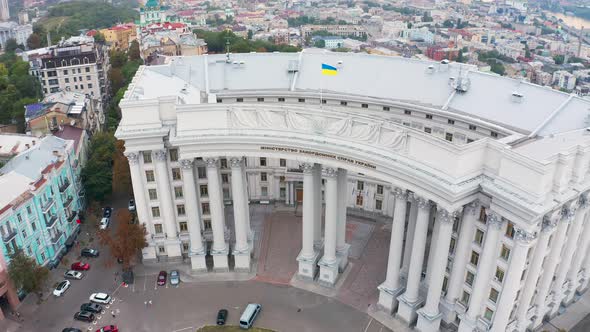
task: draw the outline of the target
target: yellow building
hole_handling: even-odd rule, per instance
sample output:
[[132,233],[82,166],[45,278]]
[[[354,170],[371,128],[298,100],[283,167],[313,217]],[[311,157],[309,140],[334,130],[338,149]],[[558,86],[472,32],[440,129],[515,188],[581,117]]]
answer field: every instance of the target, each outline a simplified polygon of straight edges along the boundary
[[100,30],[100,33],[105,36],[105,41],[112,46],[111,48],[119,50],[128,50],[129,45],[132,41],[136,40],[136,29],[135,24],[129,23],[127,24],[122,24],[116,25],[112,27]]

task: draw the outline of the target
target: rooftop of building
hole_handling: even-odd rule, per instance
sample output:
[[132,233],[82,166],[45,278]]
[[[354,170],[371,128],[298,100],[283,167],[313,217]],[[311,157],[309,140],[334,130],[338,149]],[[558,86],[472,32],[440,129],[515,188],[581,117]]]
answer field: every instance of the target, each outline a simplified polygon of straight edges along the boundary
[[40,141],[38,137],[22,134],[12,134],[0,133],[0,158],[8,158],[14,156]]
[[13,171],[7,173],[0,176],[0,187],[5,188],[10,188],[10,190],[0,190],[0,214],[7,210],[7,208],[11,207],[11,203],[25,193],[29,191],[31,184],[31,180],[27,177],[23,175]]
[[70,140],[74,141],[74,148],[77,152],[83,138],[84,129],[69,125],[61,125],[57,131],[53,132],[53,135],[60,138],[64,140]]

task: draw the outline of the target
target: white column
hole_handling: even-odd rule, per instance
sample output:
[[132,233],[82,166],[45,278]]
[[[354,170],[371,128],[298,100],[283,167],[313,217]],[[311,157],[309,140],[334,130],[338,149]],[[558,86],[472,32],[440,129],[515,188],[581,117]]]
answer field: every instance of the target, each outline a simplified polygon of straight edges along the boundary
[[584,223],[583,230],[576,248],[572,263],[567,275],[567,283],[568,287],[566,297],[564,301],[566,305],[569,305],[574,299],[576,291],[579,286],[580,282],[579,273],[581,270],[583,261],[588,251],[588,244],[590,240],[590,222],[587,221],[588,217],[588,213],[587,212],[582,223]]
[[338,209],[337,174],[336,170],[332,168],[325,168],[326,186],[326,201],[325,224],[325,234],[324,253],[319,263],[320,267],[320,273],[319,280],[320,284],[327,286],[333,286],[335,283],[338,276],[338,262],[336,258],[336,246]]
[[213,235],[213,245],[211,249],[211,254],[214,260],[214,270],[219,271],[229,271],[228,258],[229,251],[228,246],[225,240],[225,220],[224,207],[222,197],[222,193],[219,166],[219,160],[216,158],[208,158],[205,159],[207,166],[206,170],[208,181],[208,189],[211,219]]
[[401,276],[407,279],[408,271],[411,259],[413,241],[415,230],[418,207],[416,202],[413,197],[413,195],[409,195],[408,200],[410,203],[410,212],[408,218],[408,224],[405,238],[404,251]]
[[551,291],[553,294],[553,302],[551,303],[550,316],[552,317],[557,315],[559,308],[564,297],[564,291],[568,288],[564,284],[568,270],[569,270],[582,228],[585,215],[587,211],[587,206],[585,198],[580,197],[578,204],[579,206],[576,210],[573,224],[571,226],[569,231],[568,231],[566,244],[559,263],[555,279]]
[[442,302],[444,309],[443,316],[443,320],[448,323],[453,322],[456,317],[456,313],[455,304],[458,299],[464,283],[465,273],[466,268],[469,258],[470,252],[470,248],[473,238],[479,205],[479,201],[474,201],[464,206],[460,231],[458,240],[456,245],[451,274],[449,278],[448,287],[446,295]]
[[295,198],[296,193],[295,188],[295,182],[293,181],[291,182],[290,183],[290,200],[289,204],[292,205],[296,204],[295,203],[296,197]]
[[315,186],[314,182],[315,178],[313,173],[314,165],[309,163],[305,163],[302,165],[303,171],[303,205],[302,228],[302,248],[297,258],[299,263],[298,276],[305,280],[313,280],[317,271],[317,263],[319,254],[320,253],[314,250],[314,208],[317,203],[313,190]]
[[537,283],[539,279],[543,261],[546,255],[548,243],[557,223],[557,219],[553,219],[549,216],[545,216],[540,236],[535,247],[533,259],[531,261],[522,293],[518,306],[516,315],[518,322],[517,327],[518,331],[524,332],[530,324],[527,314],[529,310],[532,298],[537,287]]
[[161,214],[165,227],[166,242],[165,242],[167,258],[174,260],[182,260],[181,243],[177,236],[176,215],[171,192],[172,188],[170,184],[169,171],[167,160],[167,151],[163,149],[154,151],[155,161],[156,179],[158,190]]
[[[245,211],[244,217],[245,219],[246,229],[248,240],[249,242],[253,242],[253,235],[250,222],[249,198],[248,189],[247,174],[245,162],[245,157],[244,160],[241,164],[241,168],[242,180],[243,183],[242,188],[242,194],[244,198],[243,202],[244,208],[243,206],[243,211]],[[250,243],[250,251],[253,251],[253,245],[254,244]]]
[[418,316],[417,329],[423,332],[434,332],[439,331],[440,324],[442,316],[439,310],[439,305],[441,297],[446,265],[448,260],[449,249],[454,221],[459,212],[450,213],[444,209],[438,208],[436,221],[439,225],[435,249],[430,251],[436,257],[432,260],[431,277],[428,286],[428,291],[425,306],[418,311]]
[[583,277],[580,287],[579,285],[578,291],[583,292],[585,292],[588,286],[588,284],[590,280],[590,255],[587,251],[584,256],[585,257],[583,261],[582,267],[583,271]]
[[323,208],[322,185],[322,168],[320,164],[314,164],[313,173],[314,180],[312,189],[313,193],[314,201],[313,209],[314,231],[314,245],[317,250],[321,250],[323,246],[322,227],[322,212]]
[[399,305],[398,312],[398,316],[410,325],[413,323],[416,317],[416,311],[422,302],[419,296],[419,287],[421,279],[424,257],[427,236],[429,216],[431,204],[427,199],[414,195],[414,199],[418,207],[412,250],[411,258],[408,273],[406,289],[403,295],[398,297]]
[[424,286],[429,285],[432,272],[432,268],[434,265],[432,260],[437,258],[436,252],[438,237],[439,230],[441,224],[437,222],[435,218],[430,239],[430,243],[428,253],[428,258],[426,268],[426,274],[425,278],[423,282]]
[[146,248],[142,249],[142,258],[143,262],[156,261],[156,249],[155,245],[151,239],[151,235],[153,235],[153,226],[151,222],[149,209],[145,195],[144,180],[144,174],[141,170],[138,153],[126,153],[129,164],[136,209],[137,217],[140,223],[144,225],[147,231],[146,238],[148,245]]
[[247,197],[245,197],[243,166],[242,157],[232,157],[229,161],[230,163],[232,179],[231,183],[233,202],[235,237],[236,240],[233,252],[235,263],[234,269],[238,271],[249,272],[250,270],[250,250],[248,242],[248,232],[247,217],[248,213],[247,206]]
[[506,274],[504,283],[490,331],[495,332],[505,332],[509,321],[511,312],[518,292],[520,288],[522,274],[525,267],[528,251],[536,236],[525,231],[523,229],[515,228],[514,244],[510,256],[510,262]]
[[348,257],[350,245],[346,243],[346,232],[347,204],[346,200],[347,196],[347,170],[339,168],[337,172],[337,187],[338,203],[337,212],[338,216],[337,235],[337,243],[336,247],[339,264],[339,271],[343,272],[348,264]]
[[389,314],[393,313],[398,303],[397,298],[403,289],[400,283],[400,267],[402,259],[402,253],[404,232],[407,201],[407,194],[400,188],[396,188],[394,192],[395,198],[395,204],[389,248],[388,262],[387,269],[386,280],[378,287],[379,293],[378,307]]
[[288,205],[289,205],[290,197],[289,199],[290,185],[290,181],[285,181],[285,204]]
[[570,222],[574,215],[570,213],[570,210],[564,207],[561,214],[561,220],[558,224],[557,230],[551,242],[551,250],[543,268],[543,273],[537,289],[537,294],[535,298],[536,318],[533,322],[533,328],[535,329],[541,326],[547,309],[547,297],[551,283],[553,279],[556,267],[559,262],[567,230]]
[[182,175],[184,187],[185,205],[187,216],[190,241],[190,252],[191,266],[192,270],[202,272],[207,271],[206,261],[205,258],[206,254],[202,239],[201,230],[201,218],[198,207],[199,205],[194,176],[193,161],[192,159],[182,159],[180,163],[182,170]]
[[471,332],[475,329],[477,317],[480,313],[483,301],[488,291],[491,276],[498,254],[497,246],[504,221],[500,216],[492,212],[488,215],[487,222],[487,232],[483,249],[479,262],[475,281],[470,299],[469,307],[467,311],[461,318],[461,322],[459,326],[459,332]]

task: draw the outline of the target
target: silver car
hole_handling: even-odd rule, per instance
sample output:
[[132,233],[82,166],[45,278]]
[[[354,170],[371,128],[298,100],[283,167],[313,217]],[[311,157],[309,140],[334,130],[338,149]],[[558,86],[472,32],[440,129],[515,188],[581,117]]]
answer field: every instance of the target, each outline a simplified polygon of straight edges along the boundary
[[171,285],[178,285],[180,281],[179,272],[176,270],[174,270],[170,272],[169,279]]

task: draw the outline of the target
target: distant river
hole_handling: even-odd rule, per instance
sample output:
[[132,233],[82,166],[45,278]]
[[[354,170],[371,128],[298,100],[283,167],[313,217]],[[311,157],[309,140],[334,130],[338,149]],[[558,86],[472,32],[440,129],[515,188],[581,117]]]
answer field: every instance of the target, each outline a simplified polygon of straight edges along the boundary
[[581,29],[583,27],[586,29],[590,29],[590,20],[589,20],[575,16],[566,15],[562,13],[549,12],[551,16],[552,15],[559,19],[563,20],[564,23],[569,26],[577,29]]

